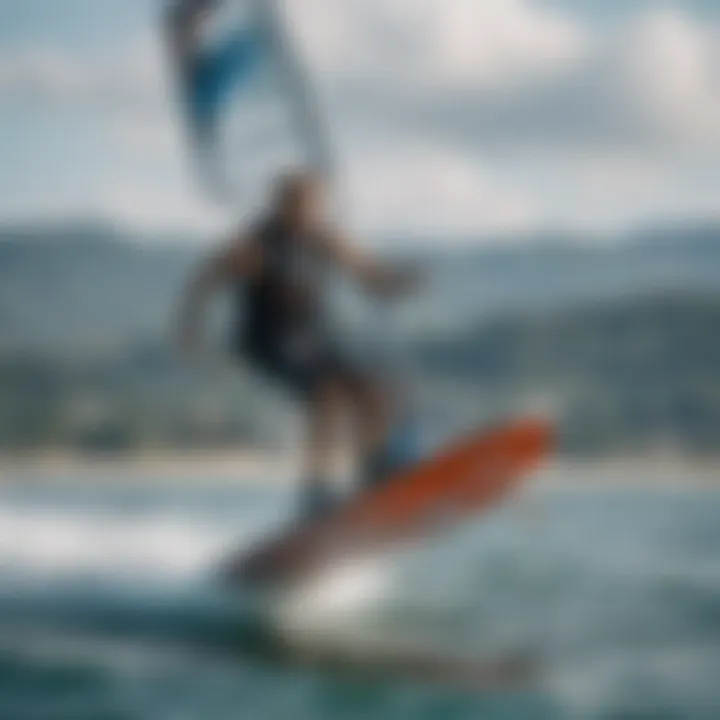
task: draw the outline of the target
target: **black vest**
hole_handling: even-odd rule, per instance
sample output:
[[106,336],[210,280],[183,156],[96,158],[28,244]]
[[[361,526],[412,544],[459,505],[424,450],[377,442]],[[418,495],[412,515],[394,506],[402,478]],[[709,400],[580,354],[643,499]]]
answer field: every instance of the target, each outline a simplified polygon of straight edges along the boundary
[[294,336],[316,336],[324,331],[326,324],[325,301],[328,267],[328,255],[320,237],[295,237],[276,221],[270,220],[261,225],[254,235],[262,250],[263,260],[260,274],[239,289],[239,300],[242,311],[239,316],[244,318],[240,335],[243,347],[260,352],[274,352]]

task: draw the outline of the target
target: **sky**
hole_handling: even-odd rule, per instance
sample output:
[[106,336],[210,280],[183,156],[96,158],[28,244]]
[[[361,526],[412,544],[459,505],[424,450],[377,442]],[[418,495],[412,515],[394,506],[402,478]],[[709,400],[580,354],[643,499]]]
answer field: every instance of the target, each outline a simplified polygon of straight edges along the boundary
[[[720,219],[720,3],[716,0],[284,0],[286,20],[319,93],[341,164],[343,207],[354,230],[375,238],[438,238],[472,241],[552,230],[582,231],[585,236],[604,236],[641,226],[700,219]],[[188,159],[171,77],[159,39],[160,0],[0,0],[0,221],[77,217],[110,218],[147,231],[212,233],[236,221],[236,207],[220,208],[204,199]]]

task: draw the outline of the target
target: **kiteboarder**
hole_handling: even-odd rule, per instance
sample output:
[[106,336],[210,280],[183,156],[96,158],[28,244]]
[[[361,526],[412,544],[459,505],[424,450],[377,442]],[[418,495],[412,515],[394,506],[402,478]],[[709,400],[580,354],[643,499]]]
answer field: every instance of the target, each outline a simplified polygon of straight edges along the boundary
[[233,331],[233,349],[253,365],[294,392],[307,410],[307,465],[302,494],[302,509],[311,516],[327,508],[333,502],[328,482],[332,468],[337,429],[343,416],[351,414],[364,483],[372,484],[390,473],[391,453],[387,443],[396,415],[391,396],[371,370],[345,352],[333,331],[328,305],[327,286],[333,273],[344,270],[369,293],[388,298],[414,290],[420,278],[414,269],[389,267],[355,247],[325,221],[323,207],[323,182],[311,172],[285,173],[274,186],[268,212],[257,224],[238,233],[225,248],[208,260],[192,278],[181,307],[180,340],[186,350],[193,353],[200,346],[203,310],[209,297],[223,285],[236,289],[239,309]]

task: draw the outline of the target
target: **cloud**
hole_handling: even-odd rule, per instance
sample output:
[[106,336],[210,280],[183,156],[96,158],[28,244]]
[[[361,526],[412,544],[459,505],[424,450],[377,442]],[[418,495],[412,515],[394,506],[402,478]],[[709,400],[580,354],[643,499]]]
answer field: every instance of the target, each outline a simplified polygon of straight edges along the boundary
[[[534,223],[606,228],[667,215],[710,214],[720,188],[720,178],[711,171],[720,159],[720,28],[675,9],[654,7],[613,26],[585,25],[570,16],[540,10],[530,2],[507,0],[478,3],[465,0],[333,3],[328,0],[305,0],[299,41],[313,58],[317,75],[325,80],[330,107],[351,167],[366,178],[365,189],[357,191],[358,202],[374,226],[429,228],[460,234],[525,226]],[[365,137],[366,152],[352,152],[353,138]]]
[[678,141],[692,143],[717,143],[720,139],[720,56],[716,51],[720,31],[704,28],[676,11],[660,10],[642,19],[623,38],[618,55],[619,61],[615,66],[610,65],[625,92],[622,99],[639,113],[648,126],[660,131],[667,142]]
[[[720,30],[673,9],[657,9],[611,29],[583,25],[575,18],[525,0],[295,0],[285,3],[290,23],[324,90],[335,126],[359,133],[414,134],[446,143],[462,143],[478,149],[537,146],[543,149],[626,147],[720,144]],[[129,44],[122,53],[92,56],[44,48],[28,49],[0,58],[0,101],[25,99],[56,106],[108,108],[125,115],[166,116],[172,88],[157,37],[147,34]]]
[[488,233],[507,233],[528,231],[537,221],[530,200],[489,174],[484,167],[461,154],[431,146],[406,143],[368,153],[357,147],[357,162],[349,162],[350,172],[347,185],[347,195],[356,226],[368,237],[394,237],[398,239],[418,237],[433,238],[450,236],[465,239]]
[[537,8],[521,0],[426,0],[353,0],[341,3],[330,0],[300,0],[288,5],[292,23],[307,54],[339,83],[368,82],[380,87],[431,91],[443,88],[473,88],[502,86],[517,76],[535,76],[564,65],[582,49],[582,29],[564,17]]
[[167,99],[167,83],[160,50],[152,37],[144,36],[130,43],[120,52],[103,54],[99,53],[77,52],[67,47],[35,46],[7,51],[0,56],[0,101],[5,105],[12,103],[32,103],[50,109],[67,108],[85,110],[110,109],[128,114],[156,112]]
[[[576,19],[526,0],[294,0],[286,3],[290,23],[322,86],[336,126],[360,132],[426,136],[448,143],[460,142],[481,149],[532,145],[561,152],[565,148],[720,143],[720,30],[673,9],[654,10],[612,29],[583,25]],[[172,89],[159,41],[148,33],[130,43],[122,53],[88,55],[48,48],[29,48],[0,57],[0,102],[31,100],[55,106],[109,108],[124,115],[167,116]]]
[[[530,2],[503,0],[478,3],[467,0],[424,0],[414,14],[405,3],[381,3],[371,0],[366,9],[348,15],[346,32],[340,22],[321,24],[315,42],[304,41],[323,61],[334,83],[333,108],[337,124],[356,124],[356,131],[434,136],[438,142],[461,143],[478,151],[539,149],[558,153],[622,148],[632,152],[663,151],[720,145],[720,55],[717,50],[720,31],[710,24],[703,25],[675,10],[655,10],[624,26],[591,29],[536,9]],[[405,28],[394,40],[369,29],[395,25]],[[323,37],[332,33],[343,40],[339,49]],[[407,26],[396,17],[400,7],[407,9]],[[305,0],[320,5],[328,0]],[[391,17],[382,22],[383,11]],[[364,27],[375,41],[363,34]]]
[[[651,5],[615,24],[592,23],[589,16],[572,15],[571,8],[528,0],[285,0],[290,26],[319,86],[348,177],[357,224],[375,234],[471,234],[520,230],[548,222],[596,225],[626,222],[658,212],[708,212],[720,189],[720,87],[720,27],[709,15],[706,22],[674,5]],[[201,217],[207,210],[190,202],[193,190],[187,162],[179,162],[183,149],[167,70],[157,38],[147,33],[128,43],[123,51],[89,55],[72,49],[24,48],[0,56],[0,104],[30,103],[33,108],[91,110],[137,172],[136,191],[130,181],[106,189],[97,203],[159,224],[161,217]],[[142,197],[157,197],[157,185],[184,173],[187,197],[174,190],[145,205]],[[252,163],[252,153],[246,154],[244,170]]]
[[225,213],[218,208],[209,205],[200,198],[186,193],[181,186],[156,183],[139,185],[131,179],[119,179],[91,192],[92,204],[96,215],[119,218],[133,227],[148,232],[178,231],[184,234],[195,233],[212,237],[226,230],[228,221]]

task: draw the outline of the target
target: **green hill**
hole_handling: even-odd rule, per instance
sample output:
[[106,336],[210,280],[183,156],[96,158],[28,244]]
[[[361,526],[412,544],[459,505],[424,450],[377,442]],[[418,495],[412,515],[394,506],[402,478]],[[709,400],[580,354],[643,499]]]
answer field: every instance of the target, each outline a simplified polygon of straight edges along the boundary
[[[507,245],[444,248],[439,244],[414,252],[431,270],[430,289],[412,305],[412,346],[434,407],[428,411],[437,426],[452,427],[514,412],[538,396],[549,400],[559,413],[564,451],[587,454],[641,452],[659,445],[694,453],[720,454],[720,227],[713,225],[648,232],[622,242],[591,246],[577,238],[543,237]],[[146,447],[183,448],[276,442],[286,426],[288,404],[275,400],[242,368],[225,372],[191,372],[179,365],[167,343],[176,298],[190,267],[205,250],[201,244],[164,238],[140,238],[100,222],[0,228],[0,451],[52,447],[113,451]],[[365,316],[364,332],[378,336],[377,315],[371,307]]]
[[590,453],[637,451],[664,444],[690,452],[720,454],[720,296],[667,293],[549,312],[520,315],[483,324],[453,339],[425,343],[417,350],[426,374],[443,377],[464,390],[459,401],[481,406],[493,397],[496,405],[516,406],[522,399],[540,395],[550,398],[560,413],[564,446],[568,451]]

